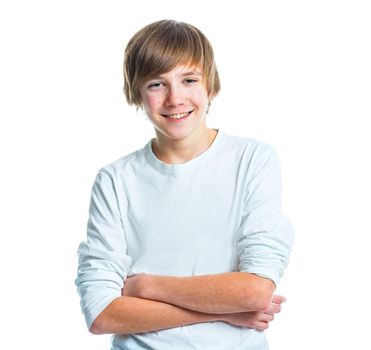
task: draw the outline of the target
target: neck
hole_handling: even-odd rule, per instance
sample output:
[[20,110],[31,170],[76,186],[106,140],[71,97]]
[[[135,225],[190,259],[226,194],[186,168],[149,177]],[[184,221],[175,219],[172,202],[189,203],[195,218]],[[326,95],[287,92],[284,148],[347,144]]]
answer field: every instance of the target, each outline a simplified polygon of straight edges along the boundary
[[152,147],[153,151],[157,158],[165,163],[172,164],[179,164],[184,163],[196,157],[208,149],[213,142],[217,134],[216,129],[207,128],[205,125],[205,128],[200,128],[186,138],[177,140],[166,138],[156,130],[156,139],[153,140]]

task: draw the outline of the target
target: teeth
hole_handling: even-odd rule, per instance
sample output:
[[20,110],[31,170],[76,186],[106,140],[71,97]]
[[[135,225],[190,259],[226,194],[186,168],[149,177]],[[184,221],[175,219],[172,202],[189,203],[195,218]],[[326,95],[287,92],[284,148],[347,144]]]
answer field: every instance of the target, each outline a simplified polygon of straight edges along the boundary
[[190,113],[188,112],[186,113],[177,114],[167,115],[168,118],[176,119],[179,119],[184,117],[188,115]]

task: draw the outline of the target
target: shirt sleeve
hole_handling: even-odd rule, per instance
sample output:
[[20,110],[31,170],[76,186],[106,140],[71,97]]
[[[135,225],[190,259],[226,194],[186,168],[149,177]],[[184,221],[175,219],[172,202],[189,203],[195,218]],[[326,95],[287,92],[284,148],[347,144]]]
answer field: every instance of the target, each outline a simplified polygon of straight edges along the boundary
[[79,261],[77,278],[75,281],[80,298],[80,305],[89,329],[97,316],[116,298],[121,296],[121,291],[128,272],[131,265],[131,259],[127,254],[127,248],[124,229],[120,213],[117,196],[111,175],[102,168],[98,174],[93,185],[91,196],[87,229],[87,239],[81,243],[78,249],[78,255]]
[[281,205],[281,173],[279,160],[276,152],[274,148],[266,144],[262,144],[255,149],[250,162],[246,177],[247,179],[244,196],[244,204],[242,221],[237,240],[237,253],[239,261],[239,271],[252,273],[270,279],[277,285],[283,275],[284,270],[287,266],[294,239],[294,234],[292,226],[288,219],[282,214]]

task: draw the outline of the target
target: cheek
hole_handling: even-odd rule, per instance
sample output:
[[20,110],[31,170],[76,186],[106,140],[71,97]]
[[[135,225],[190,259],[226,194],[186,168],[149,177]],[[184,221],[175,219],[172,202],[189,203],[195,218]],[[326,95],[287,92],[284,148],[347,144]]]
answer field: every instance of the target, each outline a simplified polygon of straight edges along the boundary
[[208,94],[207,93],[204,89],[201,89],[195,93],[193,99],[194,97],[194,101],[200,106],[205,106],[205,108],[206,108],[209,102]]
[[147,99],[147,103],[148,105],[151,109],[156,108],[160,106],[162,102],[161,98],[158,96],[149,96]]

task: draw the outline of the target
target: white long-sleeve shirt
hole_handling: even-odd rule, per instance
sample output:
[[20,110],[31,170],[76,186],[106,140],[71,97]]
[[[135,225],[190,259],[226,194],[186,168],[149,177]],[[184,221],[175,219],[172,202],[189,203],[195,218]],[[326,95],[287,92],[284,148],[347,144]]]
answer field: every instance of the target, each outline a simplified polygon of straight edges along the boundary
[[[97,316],[116,298],[120,296],[127,275],[142,273],[175,276],[190,276],[240,271],[252,273],[269,278],[277,285],[287,264],[293,241],[293,232],[290,224],[281,212],[281,186],[280,165],[274,148],[266,143],[249,138],[235,137],[218,130],[217,135],[210,147],[200,155],[183,164],[165,164],[153,154],[150,140],[143,148],[120,159],[100,170],[93,185],[86,241],[82,242],[79,248],[79,267],[76,282],[81,299],[81,306],[89,328]],[[245,350],[250,349],[263,350],[268,348],[264,332],[233,326],[224,322],[208,322],[148,333],[112,336],[112,349],[162,349]]]

